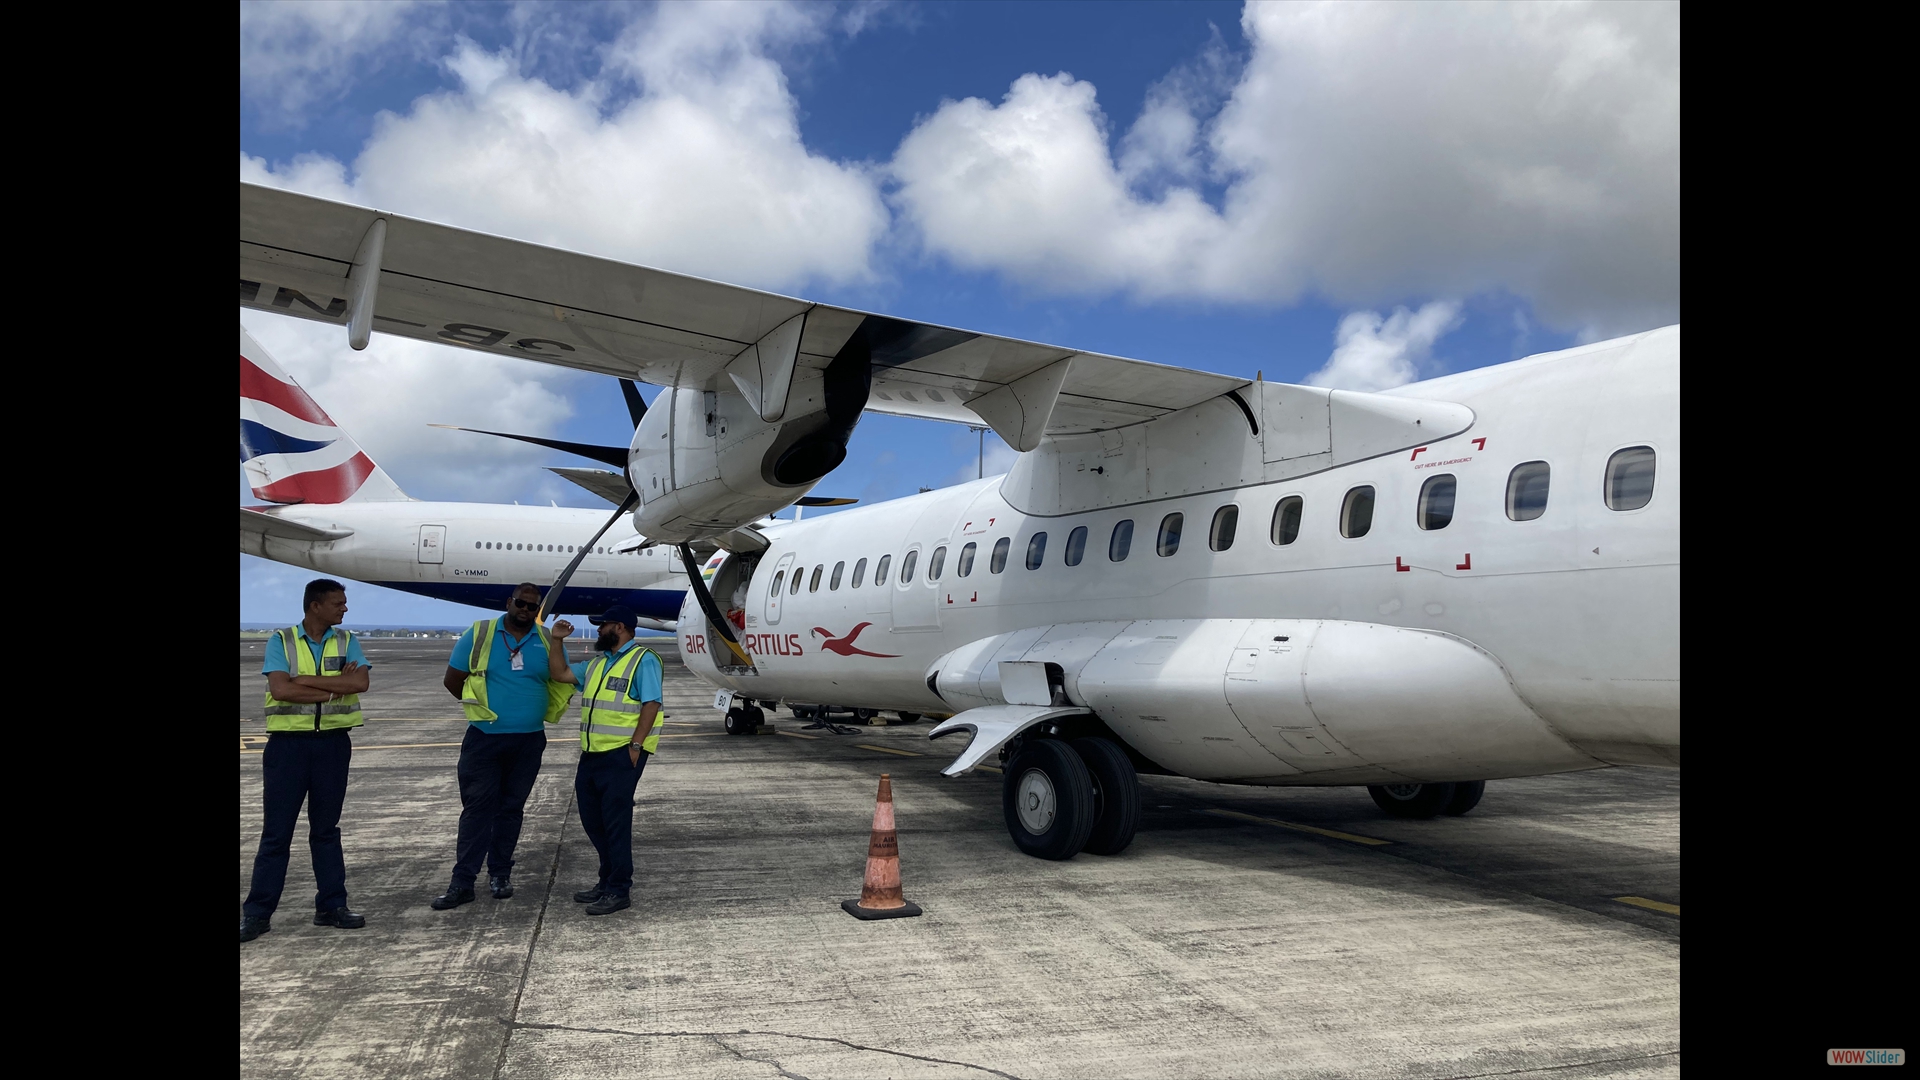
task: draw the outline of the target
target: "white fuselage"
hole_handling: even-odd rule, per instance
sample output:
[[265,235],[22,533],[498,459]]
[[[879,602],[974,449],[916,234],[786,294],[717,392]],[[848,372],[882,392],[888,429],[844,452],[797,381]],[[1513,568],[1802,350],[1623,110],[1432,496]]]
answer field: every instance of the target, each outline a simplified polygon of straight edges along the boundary
[[[607,512],[592,509],[417,501],[372,501],[259,508],[274,516],[324,529],[350,529],[351,535],[336,540],[306,541],[241,531],[241,551],[323,573],[493,610],[502,608],[512,587],[522,581],[549,586],[574,557],[573,547],[583,544],[606,522]],[[628,552],[640,542],[628,518],[621,519],[593,546],[564,591],[559,612],[596,614],[615,604],[627,604],[643,617],[671,622],[677,615],[687,583],[676,552],[660,547]]]
[[[690,597],[679,624],[684,660],[704,680],[754,698],[940,714],[965,708],[930,688],[930,676],[961,663],[969,643],[1066,639],[1068,631],[1016,631],[1073,625],[1094,645],[1062,653],[1072,703],[1097,706],[1100,718],[1139,752],[1183,775],[1251,783],[1362,783],[1526,775],[1621,763],[1679,763],[1679,328],[1674,328],[1404,386],[1391,396],[1457,403],[1471,409],[1471,423],[1456,435],[1274,480],[1276,423],[1255,439],[1232,406],[1201,413],[1191,453],[1133,456],[1113,437],[1108,473],[1160,469],[1147,488],[1160,496],[1121,502],[1073,495],[1099,455],[1026,454],[1009,475],[767,529],[771,541],[745,590],[743,640],[755,663],[751,675],[720,671],[712,638]],[[1289,684],[1301,725],[1235,700],[1235,664],[1293,662]],[[1657,455],[1652,501],[1636,509],[1610,509],[1602,485],[1615,452],[1644,445]],[[1546,511],[1530,521],[1509,518],[1507,485],[1516,465],[1545,461],[1551,468]],[[1452,521],[1424,530],[1416,519],[1423,482],[1443,474],[1457,478]],[[1472,745],[1445,745],[1448,709],[1510,713]],[[1342,536],[1342,501],[1359,486],[1375,488],[1372,524],[1362,537]],[[1277,503],[1295,495],[1303,501],[1297,540],[1276,545],[1269,531]],[[1212,550],[1209,525],[1227,504],[1238,506],[1237,533],[1224,550]],[[1170,556],[1155,552],[1163,520],[1184,514],[1183,538]],[[1109,560],[1109,540],[1121,520],[1134,522],[1125,560]],[[1419,641],[1486,661],[1440,657],[1423,673]],[[1076,528],[1088,529],[1078,566],[1062,559]],[[1025,566],[1034,534],[1048,534],[1038,569]],[[1321,641],[1314,665],[1279,653]],[[1152,649],[1116,653],[1131,627]],[[1002,537],[1011,540],[1003,569],[993,571],[990,553]],[[1339,768],[1308,761],[1317,737]],[[1241,439],[1251,466],[1221,461]],[[970,573],[959,576],[962,547],[977,544]],[[873,585],[874,567],[891,555],[886,585]],[[917,552],[913,581],[899,580],[907,553]],[[994,675],[969,692],[993,702]],[[927,572],[939,547],[947,548],[938,581]],[[1237,469],[1243,477],[1222,486],[1206,477]],[[1179,692],[1153,706],[1155,683]],[[1403,747],[1425,740],[1438,747],[1410,755]],[[1352,703],[1339,721],[1328,718],[1339,701]]]

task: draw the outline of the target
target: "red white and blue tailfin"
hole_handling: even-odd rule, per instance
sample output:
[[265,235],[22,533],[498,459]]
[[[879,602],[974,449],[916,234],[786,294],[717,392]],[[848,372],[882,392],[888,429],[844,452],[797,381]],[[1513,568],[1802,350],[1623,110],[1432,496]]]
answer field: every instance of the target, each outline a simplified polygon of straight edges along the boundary
[[405,501],[408,497],[242,327],[240,333],[240,460],[254,495],[267,502],[285,504],[326,504],[353,501]]

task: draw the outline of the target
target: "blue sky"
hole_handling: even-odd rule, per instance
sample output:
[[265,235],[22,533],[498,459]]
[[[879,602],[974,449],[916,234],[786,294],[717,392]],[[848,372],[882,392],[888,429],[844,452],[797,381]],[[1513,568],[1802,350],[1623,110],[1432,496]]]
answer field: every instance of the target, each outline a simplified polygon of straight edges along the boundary
[[[1678,321],[1678,6],[1580,7],[1035,3],[587,5],[241,4],[240,152],[243,179],[896,316],[1251,377],[1376,389]],[[581,461],[424,427],[436,421],[624,444],[631,428],[612,380],[501,359],[457,389],[438,381],[446,349],[377,336],[367,354],[349,354],[336,331],[248,312],[241,321],[415,498],[604,506],[541,468]],[[962,427],[869,415],[855,432],[847,462],[815,491],[876,501],[973,477],[977,438]],[[288,619],[308,572],[241,557],[241,621]],[[353,624],[461,624],[473,610],[360,585],[352,591]],[[989,472],[1011,458],[989,433]]]

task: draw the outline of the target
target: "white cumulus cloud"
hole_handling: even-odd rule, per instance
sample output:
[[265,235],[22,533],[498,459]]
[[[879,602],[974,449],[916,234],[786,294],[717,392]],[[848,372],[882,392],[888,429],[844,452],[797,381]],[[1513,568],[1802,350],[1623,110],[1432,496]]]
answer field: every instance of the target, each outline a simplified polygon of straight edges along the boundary
[[1450,301],[1435,301],[1422,306],[1417,312],[1401,307],[1386,317],[1375,311],[1353,311],[1344,316],[1336,329],[1336,348],[1325,365],[1307,377],[1306,384],[1346,390],[1377,391],[1403,385],[1420,378],[1420,363],[1428,358],[1436,341],[1461,323],[1461,305]]
[[363,72],[378,64],[384,53],[402,43],[402,33],[423,7],[408,0],[244,0],[240,6],[240,71],[243,94],[274,127],[302,127],[307,109],[340,97]]
[[[1594,333],[1634,330],[1678,318],[1679,32],[1677,4],[1377,4],[1249,3],[1242,22],[1251,50],[1222,108],[1203,122],[1193,77],[1163,81],[1113,154],[1093,86],[1065,74],[1021,76],[998,105],[976,98],[946,102],[905,137],[891,165],[898,206],[929,251],[964,267],[1000,271],[1025,284],[1058,292],[1266,304],[1291,304],[1307,294],[1358,307],[1420,294],[1456,296],[1500,288],[1528,298],[1548,325]],[[1217,207],[1202,197],[1207,179],[1220,186]]]

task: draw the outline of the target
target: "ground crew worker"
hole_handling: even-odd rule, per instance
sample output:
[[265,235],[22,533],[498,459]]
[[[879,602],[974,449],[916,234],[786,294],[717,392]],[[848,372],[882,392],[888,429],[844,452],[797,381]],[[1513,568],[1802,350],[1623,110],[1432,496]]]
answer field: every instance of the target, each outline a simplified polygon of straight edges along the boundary
[[568,665],[563,644],[573,631],[570,622],[556,622],[553,633],[562,646],[553,655],[549,672],[554,680],[578,685],[581,696],[581,757],[577,768],[575,786],[582,826],[599,855],[598,884],[574,893],[574,901],[588,904],[587,915],[602,915],[628,908],[633,874],[631,839],[634,791],[646,764],[656,750],[664,719],[660,714],[664,669],[659,656],[633,639],[638,617],[629,607],[616,605],[592,622],[600,627],[596,659]]
[[522,583],[511,593],[504,617],[475,622],[457,641],[444,677],[445,688],[462,703],[470,724],[463,737],[457,771],[462,807],[456,842],[456,857],[447,891],[430,902],[434,910],[446,910],[475,900],[475,882],[484,857],[492,896],[503,901],[512,895],[511,871],[525,805],[538,774],[546,744],[545,725],[562,719],[573,687],[549,680],[549,637],[537,621],[542,594],[536,584]]
[[340,825],[352,748],[349,731],[363,722],[358,696],[369,688],[370,668],[353,633],[339,628],[348,609],[342,583],[318,578],[305,586],[303,622],[276,632],[268,639],[262,670],[267,679],[265,718],[269,738],[263,754],[264,823],[240,930],[243,943],[268,932],[284,886],[292,839],[303,801],[307,807],[310,852],[317,886],[314,925],[357,930],[365,925],[365,917],[348,909]]

